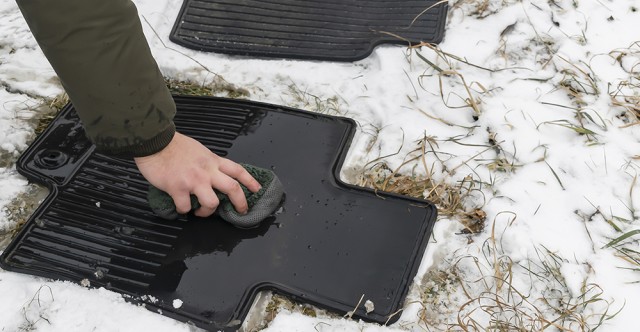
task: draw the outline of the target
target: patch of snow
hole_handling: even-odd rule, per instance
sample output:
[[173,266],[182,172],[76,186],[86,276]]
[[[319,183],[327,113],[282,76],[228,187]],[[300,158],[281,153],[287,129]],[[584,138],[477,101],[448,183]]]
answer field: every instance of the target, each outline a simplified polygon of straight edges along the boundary
[[[640,190],[636,177],[640,168],[640,125],[618,104],[640,94],[640,49],[636,27],[640,14],[640,1],[505,0],[488,2],[451,0],[445,40],[435,50],[425,47],[408,52],[403,46],[380,46],[368,58],[352,63],[258,59],[197,52],[173,44],[167,39],[182,0],[135,0],[150,47],[164,75],[173,79],[216,83],[215,73],[250,92],[250,99],[351,117],[358,122],[358,129],[341,174],[347,182],[358,183],[367,164],[383,156],[391,169],[398,168],[426,136],[432,144],[425,155],[426,163],[410,164],[400,169],[404,174],[430,175],[434,181],[454,185],[470,176],[476,183],[475,192],[463,203],[467,209],[482,208],[487,216],[485,229],[472,236],[459,231],[464,227],[453,217],[442,216],[436,225],[398,324],[387,327],[346,319],[316,318],[281,310],[266,331],[392,331],[428,329],[443,330],[457,322],[459,311],[471,296],[481,296],[487,289],[498,292],[517,290],[539,305],[549,294],[549,286],[559,290],[556,300],[574,303],[582,293],[596,294],[598,284],[601,300],[582,313],[592,324],[609,303],[609,314],[623,308],[617,316],[602,323],[601,331],[624,331],[636,328],[636,312],[640,311],[640,274],[620,267],[633,267],[604,245],[625,232],[639,228]],[[186,331],[192,328],[125,302],[122,296],[103,289],[93,289],[0,270],[0,329],[12,331],[33,325],[38,331],[101,330],[135,331],[139,330]],[[14,1],[0,2],[0,130],[4,135],[0,145],[1,157],[14,160],[33,138],[32,118],[37,115],[39,98],[55,96],[64,90],[34,41]],[[12,227],[4,209],[15,196],[26,190],[27,182],[12,165],[0,166],[0,231]],[[486,326],[496,317],[508,318],[506,311],[492,317],[480,309],[468,314]],[[448,72],[440,73],[417,57],[417,52]],[[466,105],[471,98],[476,102],[479,114]],[[629,248],[640,252],[638,241],[628,243]],[[508,273],[509,286],[496,280]],[[32,300],[39,294],[40,305]]]

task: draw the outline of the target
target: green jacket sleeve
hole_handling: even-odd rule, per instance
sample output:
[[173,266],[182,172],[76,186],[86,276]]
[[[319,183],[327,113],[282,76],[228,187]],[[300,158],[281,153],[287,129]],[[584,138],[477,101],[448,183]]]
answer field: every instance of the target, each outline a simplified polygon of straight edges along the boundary
[[175,105],[146,41],[135,5],[129,0],[17,0],[18,5],[39,45],[59,77],[83,123],[87,134],[101,152],[125,157],[137,157],[149,155],[162,150],[170,141],[175,133],[173,118],[175,114]]

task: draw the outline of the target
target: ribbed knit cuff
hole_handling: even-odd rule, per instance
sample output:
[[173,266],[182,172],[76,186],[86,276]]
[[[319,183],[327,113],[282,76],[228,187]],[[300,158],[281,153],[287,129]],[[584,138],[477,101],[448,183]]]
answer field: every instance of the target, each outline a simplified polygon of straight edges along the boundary
[[172,140],[176,132],[175,124],[171,122],[170,126],[154,137],[142,143],[137,145],[114,148],[107,148],[96,146],[96,150],[101,153],[107,154],[112,156],[124,158],[132,158],[149,156],[163,150]]

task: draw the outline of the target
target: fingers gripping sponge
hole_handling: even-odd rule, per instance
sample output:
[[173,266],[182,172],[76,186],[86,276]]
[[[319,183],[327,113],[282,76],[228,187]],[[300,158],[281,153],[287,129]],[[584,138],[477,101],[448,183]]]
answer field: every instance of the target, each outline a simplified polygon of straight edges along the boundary
[[[248,228],[256,226],[263,220],[274,213],[280,204],[284,193],[282,184],[276,175],[272,171],[247,164],[240,164],[263,186],[258,192],[254,193],[248,190],[245,186],[241,185],[249,207],[248,213],[243,215],[234,210],[233,205],[227,196],[221,193],[217,193],[220,203],[216,211],[221,218],[237,227],[244,228]],[[156,215],[164,219],[173,220],[178,218],[179,214],[176,210],[173,200],[167,193],[153,186],[150,186],[147,196],[148,201],[151,208]],[[191,195],[191,204],[192,210],[198,209],[200,205],[195,195]]]

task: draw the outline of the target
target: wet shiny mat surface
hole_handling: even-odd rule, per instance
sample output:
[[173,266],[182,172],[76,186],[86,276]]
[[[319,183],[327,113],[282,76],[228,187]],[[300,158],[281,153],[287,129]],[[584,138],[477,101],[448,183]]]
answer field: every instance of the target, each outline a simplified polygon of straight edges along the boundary
[[375,46],[385,43],[406,45],[422,42],[438,43],[443,39],[447,9],[447,4],[437,0],[185,0],[170,36],[172,41],[183,46],[198,50],[240,55],[286,58],[345,61],[355,61],[368,56]]
[[[235,160],[274,170],[283,182],[286,196],[282,210],[255,229],[241,230],[215,217],[201,219],[192,215],[174,222],[163,221],[152,214],[145,199],[147,184],[131,161],[113,158],[97,153],[85,136],[72,107],[68,106],[19,160],[19,171],[30,179],[47,185],[52,192],[30,219],[24,229],[3,253],[0,263],[3,269],[78,282],[89,281],[92,287],[103,287],[122,293],[131,301],[145,304],[150,309],[209,330],[236,330],[243,321],[257,293],[262,290],[271,290],[341,314],[351,311],[363,299],[353,317],[383,323],[401,307],[426,246],[437,212],[429,202],[379,193],[343,184],[336,178],[354,132],[354,122],[344,118],[330,117],[266,104],[216,98],[176,97],[178,112],[175,120],[179,130],[197,139],[217,153]],[[375,310],[367,314],[364,305],[366,299],[374,303]],[[174,298],[184,302],[178,309],[173,306]]]

